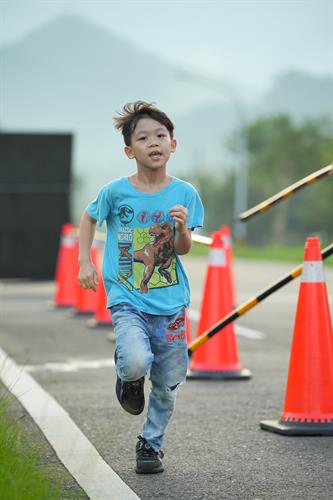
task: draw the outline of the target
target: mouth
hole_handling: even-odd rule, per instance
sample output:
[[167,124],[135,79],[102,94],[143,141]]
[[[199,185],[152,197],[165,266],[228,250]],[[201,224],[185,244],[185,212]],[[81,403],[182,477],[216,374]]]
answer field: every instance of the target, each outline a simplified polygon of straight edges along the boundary
[[152,151],[149,155],[149,157],[153,159],[157,159],[161,158],[162,154],[158,151]]

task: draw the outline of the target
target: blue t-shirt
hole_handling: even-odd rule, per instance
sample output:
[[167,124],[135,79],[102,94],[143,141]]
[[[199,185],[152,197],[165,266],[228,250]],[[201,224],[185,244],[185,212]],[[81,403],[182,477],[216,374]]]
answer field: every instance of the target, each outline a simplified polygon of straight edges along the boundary
[[168,185],[157,193],[144,193],[138,190],[132,185],[126,176],[113,181],[102,187],[96,199],[89,204],[86,210],[91,217],[97,220],[99,226],[106,220],[107,234],[103,265],[103,279],[107,295],[107,307],[123,302],[129,302],[143,312],[158,315],[172,315],[183,306],[188,307],[190,298],[189,282],[181,262],[174,250],[174,238],[175,232],[174,223],[169,214],[169,209],[178,203],[188,209],[187,226],[192,229],[203,225],[203,205],[197,192],[191,184],[172,176]]

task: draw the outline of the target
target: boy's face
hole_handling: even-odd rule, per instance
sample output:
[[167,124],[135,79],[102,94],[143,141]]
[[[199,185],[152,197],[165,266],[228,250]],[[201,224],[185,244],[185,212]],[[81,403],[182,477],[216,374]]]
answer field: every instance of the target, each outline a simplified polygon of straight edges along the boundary
[[159,168],[164,167],[169,159],[171,153],[175,151],[176,147],[176,140],[171,138],[168,129],[156,120],[147,117],[139,120],[131,137],[131,146],[126,146],[124,150],[129,159],[135,158],[138,167],[142,166],[143,167],[155,170]]

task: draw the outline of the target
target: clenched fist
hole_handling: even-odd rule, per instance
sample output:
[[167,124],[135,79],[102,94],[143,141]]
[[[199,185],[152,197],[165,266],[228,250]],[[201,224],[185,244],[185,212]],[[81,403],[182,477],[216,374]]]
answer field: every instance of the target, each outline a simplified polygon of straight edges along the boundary
[[95,292],[96,292],[98,283],[98,275],[96,270],[93,265],[89,262],[83,264],[82,265],[81,263],[78,278],[79,283],[81,287],[87,289],[91,289]]

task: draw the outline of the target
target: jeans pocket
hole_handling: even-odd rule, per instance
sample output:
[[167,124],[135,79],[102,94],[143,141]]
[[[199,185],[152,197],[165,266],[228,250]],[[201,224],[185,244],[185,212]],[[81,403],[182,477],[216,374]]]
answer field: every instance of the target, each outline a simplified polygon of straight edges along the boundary
[[111,315],[114,314],[120,310],[124,309],[124,307],[128,304],[124,302],[121,303],[119,303],[110,307]]

